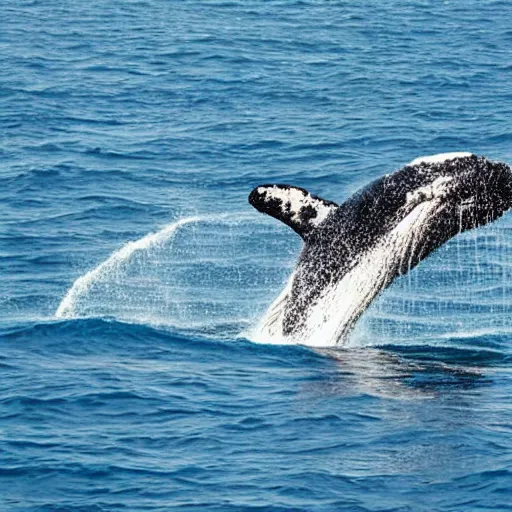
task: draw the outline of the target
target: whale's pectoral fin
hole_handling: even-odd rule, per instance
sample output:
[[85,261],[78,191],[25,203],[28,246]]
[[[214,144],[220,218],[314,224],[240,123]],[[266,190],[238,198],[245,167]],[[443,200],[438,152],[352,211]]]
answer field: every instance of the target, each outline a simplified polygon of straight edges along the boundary
[[331,212],[339,207],[336,203],[319,198],[310,194],[304,189],[287,185],[273,184],[275,185],[263,185],[255,188],[249,196],[249,203],[259,211],[270,215],[288,225],[302,237],[304,238],[325,220]]

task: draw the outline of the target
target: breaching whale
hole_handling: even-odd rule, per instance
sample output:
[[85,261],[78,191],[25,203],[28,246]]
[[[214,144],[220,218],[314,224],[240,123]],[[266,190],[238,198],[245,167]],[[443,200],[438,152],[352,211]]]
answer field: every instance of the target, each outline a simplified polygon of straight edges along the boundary
[[512,207],[512,170],[508,165],[468,153],[447,153],[416,159],[401,169],[371,182],[340,205],[315,196],[301,188],[279,184],[257,186],[249,195],[249,203],[260,211],[282,221],[302,237],[304,245],[296,266],[285,288],[269,308],[252,337],[261,342],[302,343],[315,346],[330,346],[343,341],[361,315],[380,291],[384,289],[398,276],[406,273],[444,243],[459,233],[492,222]]

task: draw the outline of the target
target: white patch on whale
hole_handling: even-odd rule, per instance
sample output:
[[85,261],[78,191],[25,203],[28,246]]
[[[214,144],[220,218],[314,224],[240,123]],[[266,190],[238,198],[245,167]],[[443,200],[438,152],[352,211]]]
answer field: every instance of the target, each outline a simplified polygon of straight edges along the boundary
[[442,176],[433,181],[431,184],[419,188],[411,192],[407,193],[406,200],[408,204],[413,205],[419,204],[420,202],[432,200],[436,198],[442,198],[446,196],[449,191],[449,183],[454,179],[449,176]]
[[463,158],[472,156],[473,154],[469,152],[451,152],[447,153],[443,153],[434,155],[426,156],[419,157],[411,161],[408,165],[411,166],[419,165],[423,163],[428,164],[434,164],[441,163],[459,158]]
[[290,204],[290,210],[292,215],[290,220],[298,224],[301,223],[300,213],[302,208],[312,207],[318,214],[308,221],[314,226],[319,226],[333,210],[337,209],[337,205],[327,204],[314,198],[310,194],[303,190],[292,187],[288,188],[274,186],[272,187],[258,187],[257,191],[264,196],[264,201],[267,202],[277,199],[281,200],[283,205]]

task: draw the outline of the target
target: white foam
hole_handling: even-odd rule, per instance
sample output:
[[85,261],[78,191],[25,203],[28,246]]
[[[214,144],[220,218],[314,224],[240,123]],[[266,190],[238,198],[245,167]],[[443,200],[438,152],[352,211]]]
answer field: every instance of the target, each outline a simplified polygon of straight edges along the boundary
[[447,153],[443,153],[434,155],[426,156],[419,157],[410,162],[408,165],[412,166],[417,165],[424,163],[433,163],[441,163],[458,158],[470,157],[473,154],[469,152],[451,152]]
[[200,221],[201,217],[187,217],[179,220],[167,226],[161,230],[155,233],[151,233],[138,240],[129,242],[115,252],[106,260],[95,268],[75,280],[73,284],[66,294],[59,305],[55,314],[55,318],[71,318],[76,317],[75,306],[79,298],[88,292],[93,283],[107,274],[112,272],[124,262],[128,261],[135,252],[148,249],[163,243],[171,237],[183,225]]
[[296,341],[284,335],[283,330],[283,324],[286,302],[292,287],[293,281],[295,276],[295,272],[293,272],[282,291],[269,307],[267,311],[254,328],[242,333],[241,336],[257,343],[280,344],[296,344]]

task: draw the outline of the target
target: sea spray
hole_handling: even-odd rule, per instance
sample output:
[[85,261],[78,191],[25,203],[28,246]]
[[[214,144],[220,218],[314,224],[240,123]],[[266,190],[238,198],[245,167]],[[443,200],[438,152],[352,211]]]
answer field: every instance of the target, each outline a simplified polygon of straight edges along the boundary
[[[76,279],[59,304],[54,317],[60,319],[100,317],[200,333],[204,336],[213,336],[232,339],[240,337],[240,332],[256,321],[268,303],[268,297],[281,286],[295,260],[297,252],[297,240],[290,238],[286,230],[251,212],[250,214],[213,214],[184,218],[170,224],[159,231],[148,234],[137,240],[126,243],[94,268]],[[250,242],[257,238],[261,257],[253,261],[254,249]]]
[[160,245],[172,237],[181,226],[199,221],[202,218],[195,216],[181,219],[169,225],[155,233],[151,233],[138,240],[129,242],[116,251],[106,260],[92,270],[76,279],[71,287],[62,300],[57,309],[55,315],[56,318],[72,318],[76,316],[76,304],[80,297],[87,294],[93,284],[97,281],[109,275],[114,274],[119,267],[128,261],[138,251],[147,250],[155,246]]

